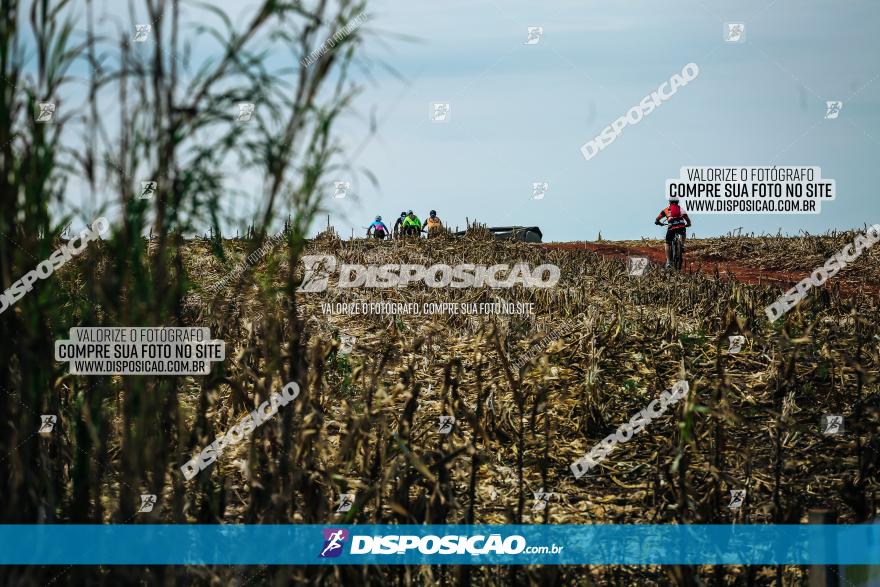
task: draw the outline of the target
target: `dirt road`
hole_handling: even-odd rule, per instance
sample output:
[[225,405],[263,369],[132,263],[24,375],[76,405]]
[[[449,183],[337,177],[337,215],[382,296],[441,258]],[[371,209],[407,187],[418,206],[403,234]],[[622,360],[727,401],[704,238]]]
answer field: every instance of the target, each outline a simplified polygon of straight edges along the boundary
[[[808,275],[808,272],[799,273],[752,267],[737,262],[708,260],[686,251],[684,272],[698,272],[711,275],[717,274],[722,279],[734,279],[740,283],[772,285],[786,290]],[[540,245],[550,249],[563,250],[589,250],[606,257],[625,259],[630,256],[648,257],[652,263],[664,265],[666,260],[663,244],[651,245],[633,245],[611,242],[574,242],[572,243],[547,243]],[[836,278],[829,281],[826,286],[833,282],[840,283],[841,291],[852,294],[865,293],[880,295],[880,286],[866,287],[861,284],[853,284],[841,279]]]

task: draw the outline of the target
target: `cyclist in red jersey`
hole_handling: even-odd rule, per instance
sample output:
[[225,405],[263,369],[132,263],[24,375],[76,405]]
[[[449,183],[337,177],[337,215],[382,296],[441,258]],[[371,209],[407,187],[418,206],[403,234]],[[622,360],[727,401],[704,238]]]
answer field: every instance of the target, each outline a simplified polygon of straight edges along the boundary
[[686,228],[692,225],[690,218],[681,208],[678,199],[669,199],[669,205],[660,212],[655,220],[655,224],[661,225],[661,219],[666,218],[668,227],[665,242],[665,250],[667,259],[666,266],[668,269],[672,264],[672,244],[676,234],[680,233],[682,238],[682,246],[686,237]]

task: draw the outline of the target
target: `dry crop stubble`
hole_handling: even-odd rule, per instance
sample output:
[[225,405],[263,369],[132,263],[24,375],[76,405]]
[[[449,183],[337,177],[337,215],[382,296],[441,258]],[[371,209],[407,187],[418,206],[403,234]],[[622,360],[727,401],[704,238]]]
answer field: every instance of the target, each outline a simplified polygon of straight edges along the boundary
[[[847,521],[864,521],[876,508],[880,416],[877,412],[878,325],[876,299],[817,290],[779,324],[768,325],[762,307],[779,292],[698,275],[662,274],[652,266],[643,278],[629,277],[624,261],[605,259],[588,251],[555,251],[520,243],[504,243],[478,235],[467,239],[405,242],[344,241],[323,237],[307,242],[304,254],[331,253],[344,263],[360,262],[380,249],[387,262],[492,263],[557,263],[563,276],[556,288],[473,289],[456,292],[415,284],[396,290],[360,289],[296,295],[301,317],[292,320],[284,287],[291,277],[275,257],[287,255],[283,245],[246,274],[248,286],[218,294],[210,310],[198,289],[221,278],[225,267],[209,256],[207,243],[187,241],[182,262],[197,286],[184,304],[183,324],[216,327],[227,343],[227,364],[210,378],[179,378],[180,416],[195,448],[204,445],[283,383],[282,376],[290,359],[301,362],[301,396],[186,486],[184,517],[189,521],[259,522],[558,523],[754,523],[799,521],[810,507],[836,507]],[[324,315],[321,301],[492,302],[534,302],[534,316],[426,316]],[[690,396],[617,448],[591,473],[576,481],[568,466],[681,377],[691,382]],[[577,325],[516,370],[511,364],[567,320]],[[655,569],[593,569],[598,581],[637,576],[662,580]],[[847,431],[841,436],[823,436],[818,423],[825,413],[843,413]],[[747,488],[747,502],[739,511],[726,508],[730,489]],[[335,514],[339,494],[355,493],[355,504],[348,513]],[[727,336],[742,333],[747,339],[740,353],[727,352]],[[534,492],[554,492],[544,511],[532,511]],[[455,424],[448,436],[437,433],[439,415],[454,416]],[[108,465],[117,467],[119,439],[110,434]],[[246,254],[246,242],[226,241],[229,257]],[[351,353],[340,353],[342,332],[357,337]],[[292,356],[291,334],[298,329],[301,351]],[[82,378],[59,381],[61,390]],[[378,568],[364,572],[377,578],[385,572]],[[104,486],[108,499],[116,492],[111,484]]]

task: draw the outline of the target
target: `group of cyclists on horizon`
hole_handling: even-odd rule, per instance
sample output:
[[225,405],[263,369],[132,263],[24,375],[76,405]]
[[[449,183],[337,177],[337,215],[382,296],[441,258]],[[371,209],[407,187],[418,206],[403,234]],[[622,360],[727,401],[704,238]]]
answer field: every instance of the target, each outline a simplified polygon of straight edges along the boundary
[[396,220],[391,232],[382,221],[382,217],[378,214],[367,229],[367,237],[372,237],[381,240],[394,238],[396,239],[406,237],[418,237],[423,233],[427,233],[429,237],[434,233],[442,229],[443,225],[435,210],[430,210],[429,216],[424,223],[414,214],[413,209],[406,212],[402,212]]
[[[667,230],[664,244],[666,255],[666,268],[674,268],[680,270],[683,265],[684,252],[686,237],[686,229],[692,225],[689,215],[683,211],[677,198],[671,198],[667,206],[661,210],[655,219],[655,224],[659,226],[667,226]],[[413,210],[401,213],[390,231],[382,221],[382,217],[378,214],[367,229],[367,237],[373,237],[381,240],[394,238],[417,237],[426,232],[431,236],[432,232],[442,229],[442,223],[434,210],[429,211],[429,216],[424,223],[414,214]]]

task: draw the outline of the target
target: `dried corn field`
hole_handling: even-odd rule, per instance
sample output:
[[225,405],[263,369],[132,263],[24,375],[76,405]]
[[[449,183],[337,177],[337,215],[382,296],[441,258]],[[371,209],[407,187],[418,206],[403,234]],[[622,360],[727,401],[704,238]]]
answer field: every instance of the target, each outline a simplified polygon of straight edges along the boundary
[[[474,237],[465,242],[447,240],[400,244],[320,239],[309,245],[307,253],[333,254],[344,263],[394,262],[557,263],[563,276],[557,287],[547,289],[473,290],[430,289],[421,284],[398,290],[332,289],[323,294],[297,294],[310,401],[321,415],[309,437],[321,447],[318,460],[327,471],[326,497],[349,490],[358,493],[358,512],[351,520],[449,523],[462,521],[579,523],[652,521],[737,522],[799,521],[808,507],[836,507],[852,522],[872,516],[878,459],[876,299],[841,298],[823,290],[803,303],[783,328],[770,326],[762,310],[779,292],[717,282],[711,278],[670,276],[653,267],[642,279],[628,276],[622,263],[604,261],[591,253],[545,252],[535,247]],[[294,326],[284,319],[285,297],[272,291],[290,281],[288,273],[260,270],[256,285],[243,288],[243,296],[225,298],[215,328],[251,361],[238,372],[230,365],[230,379],[249,379],[266,368],[258,356]],[[663,418],[618,450],[593,477],[575,482],[568,465],[680,377],[692,382],[691,400],[673,417]],[[326,315],[320,303],[396,302],[521,302],[534,304],[533,316],[390,315]],[[578,326],[518,372],[510,365],[558,325],[572,321]],[[818,425],[823,414],[844,414],[848,433],[842,438],[824,437]],[[733,517],[720,505],[732,488],[748,489],[748,505]],[[558,495],[546,512],[531,514],[532,494],[542,488]],[[440,415],[454,415],[458,424],[449,437],[436,434]],[[747,343],[738,354],[727,353],[728,335],[745,334]],[[232,406],[233,388],[219,387],[217,404]],[[342,334],[357,339],[351,354],[339,353]]]
[[[376,88],[383,102],[397,91],[376,74],[396,71],[400,60],[385,63],[368,43],[413,39],[415,21],[430,22],[432,36],[443,31],[421,11],[402,31],[366,2],[260,2],[226,12],[221,4],[152,0],[123,3],[10,2],[0,16],[0,207],[0,289],[9,293],[85,224],[106,217],[109,231],[34,285],[0,300],[0,520],[50,532],[58,545],[71,526],[191,525],[372,524],[802,524],[816,507],[836,511],[845,524],[876,519],[880,457],[878,399],[880,251],[870,251],[772,325],[763,310],[783,290],[778,281],[805,276],[855,236],[851,231],[797,237],[737,235],[689,240],[688,253],[702,268],[676,275],[651,266],[641,278],[627,274],[625,255],[649,248],[655,261],[663,245],[653,241],[612,242],[607,258],[568,242],[558,248],[494,240],[486,230],[409,241],[341,240],[332,230],[307,240],[323,213],[354,215],[349,202],[373,206],[367,187],[389,176],[355,161],[391,113],[370,108],[365,100]],[[806,569],[794,567],[589,566],[414,566],[52,565],[0,566],[1,585],[547,585],[805,585]],[[150,327],[206,327],[225,344],[225,356],[204,376],[73,375],[55,346],[77,327]],[[305,255],[333,255],[340,263],[556,264],[562,279],[551,288],[358,288],[298,293]],[[691,392],[578,480],[570,465],[682,378]],[[181,467],[290,381],[299,384],[299,395],[190,479]],[[519,304],[531,307],[529,314],[339,314],[337,307],[378,302],[397,304]],[[738,284],[732,264],[778,280],[775,286]],[[825,435],[819,423],[829,413],[844,416],[842,433]],[[481,60],[461,39],[460,21],[447,31],[472,64]],[[337,178],[350,178],[354,193],[347,201],[337,195]],[[395,162],[398,181],[420,166]],[[416,45],[405,45],[403,63],[419,61]],[[431,145],[451,145],[441,135],[433,117]],[[745,491],[742,507],[729,508],[730,491]],[[400,144],[419,146],[409,122]],[[483,212],[453,209],[450,199],[443,218]],[[738,353],[727,349],[732,335],[746,337]],[[354,496],[351,510],[337,513],[342,495]],[[431,45],[425,71],[443,48]],[[83,553],[100,552],[99,544],[83,543]],[[567,111],[548,106],[540,117]]]
[[[780,291],[696,275],[671,275],[652,266],[643,277],[629,276],[624,263],[587,252],[546,250],[533,245],[499,242],[475,230],[464,239],[443,238],[411,242],[343,241],[328,233],[304,244],[304,254],[332,254],[342,263],[555,263],[562,273],[556,288],[434,289],[417,283],[401,289],[339,289],[291,295],[302,273],[282,245],[214,295],[206,293],[250,251],[247,241],[224,241],[226,261],[211,253],[210,241],[192,240],[183,247],[182,270],[192,279],[178,324],[211,327],[212,337],[227,341],[226,361],[208,377],[137,381],[124,377],[94,385],[86,378],[63,375],[55,381],[65,433],[36,459],[52,491],[44,502],[55,521],[127,521],[141,486],[160,495],[155,521],[218,523],[552,523],[803,523],[810,508],[834,508],[846,523],[864,522],[876,516],[880,455],[877,370],[880,345],[876,298],[843,295],[831,288],[814,292],[784,319],[770,326],[762,310]],[[263,569],[263,581],[287,582],[436,584],[468,580],[476,584],[692,584],[712,578],[723,584],[801,584],[806,575],[800,568],[595,567],[588,569],[515,568],[499,572],[486,569],[343,567],[332,569]],[[184,482],[178,467],[290,379],[302,385],[300,398],[190,482]],[[577,481],[569,466],[680,378],[690,381],[690,395]],[[321,304],[376,302],[498,302],[534,304],[532,315],[341,315],[325,313]],[[109,391],[98,403],[108,425],[96,431],[81,416],[83,395],[99,387]],[[795,254],[808,245],[789,238],[775,254],[806,275],[817,261]],[[187,575],[226,582],[245,578],[229,569],[187,570]],[[825,436],[819,422],[826,413],[844,415],[844,433]],[[870,252],[851,268],[876,281],[878,252]],[[79,267],[106,280],[98,253]],[[335,514],[338,497],[354,493],[355,505],[347,514]],[[730,490],[746,489],[743,507],[729,509]],[[740,352],[728,353],[728,336],[740,334],[747,340]],[[440,416],[456,418],[451,434],[438,433]],[[535,508],[535,492],[552,492],[547,508]],[[744,251],[756,245],[747,237],[738,237]],[[557,341],[545,340],[553,329],[565,332]],[[523,356],[533,357],[520,370],[513,366]]]

